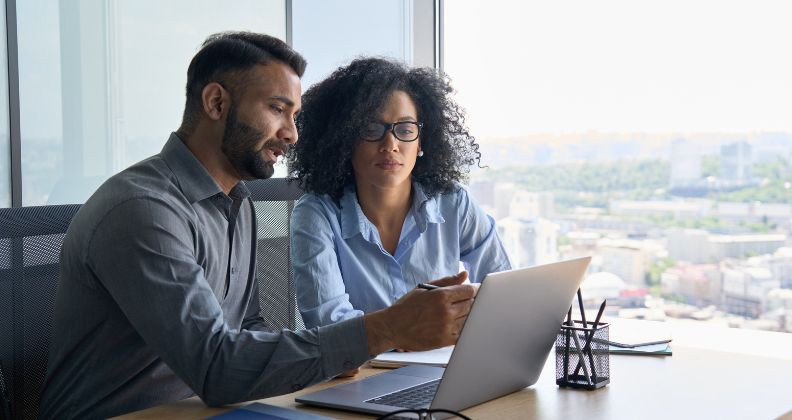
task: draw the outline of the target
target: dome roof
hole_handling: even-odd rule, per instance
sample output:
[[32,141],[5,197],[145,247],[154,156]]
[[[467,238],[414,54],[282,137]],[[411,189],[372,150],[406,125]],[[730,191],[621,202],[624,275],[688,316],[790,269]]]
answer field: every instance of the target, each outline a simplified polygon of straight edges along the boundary
[[622,289],[626,288],[626,283],[618,276],[609,272],[597,272],[586,277],[581,286],[584,289]]

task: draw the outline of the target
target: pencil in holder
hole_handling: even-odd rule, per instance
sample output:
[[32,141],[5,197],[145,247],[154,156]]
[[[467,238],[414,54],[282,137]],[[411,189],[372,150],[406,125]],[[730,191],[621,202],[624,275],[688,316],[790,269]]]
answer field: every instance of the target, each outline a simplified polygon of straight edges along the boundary
[[589,322],[587,326],[581,321],[575,320],[572,326],[563,323],[555,341],[556,367],[556,384],[562,387],[566,387],[591,390],[600,388],[610,383],[609,360],[609,323],[595,325]]

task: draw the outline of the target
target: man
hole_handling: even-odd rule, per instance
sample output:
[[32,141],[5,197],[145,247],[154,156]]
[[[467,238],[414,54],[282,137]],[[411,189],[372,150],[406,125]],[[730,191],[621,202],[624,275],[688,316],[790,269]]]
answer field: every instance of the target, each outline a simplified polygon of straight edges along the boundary
[[387,309],[333,325],[299,332],[268,330],[259,315],[251,209],[243,180],[271,177],[276,159],[298,140],[294,119],[300,108],[300,80],[306,61],[282,41],[254,33],[224,33],[209,37],[188,68],[187,99],[182,126],[169,139],[160,153],[121,172],[102,185],[76,215],[64,239],[48,370],[40,407],[41,418],[103,418],[196,395],[212,406],[292,392],[359,366],[372,356],[391,348],[421,350],[454,344],[476,293],[472,286],[462,284],[465,273],[436,281],[444,289],[413,291]]

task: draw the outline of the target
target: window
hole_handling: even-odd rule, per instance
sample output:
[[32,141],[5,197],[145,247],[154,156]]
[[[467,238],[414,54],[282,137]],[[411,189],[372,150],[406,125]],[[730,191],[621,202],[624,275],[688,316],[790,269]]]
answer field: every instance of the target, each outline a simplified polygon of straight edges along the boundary
[[126,167],[161,150],[169,134],[180,125],[183,108],[187,65],[208,34],[227,30],[253,30],[285,38],[285,3],[281,0],[246,0],[234,2],[234,8],[219,2],[182,0],[165,2],[150,0],[127,2],[92,0],[66,7],[58,0],[44,0],[37,2],[17,2],[20,80],[23,206],[84,202],[102,181]]
[[[503,1],[496,5],[475,1],[444,2],[444,68],[454,81],[460,103],[468,110],[470,127],[480,142],[485,169],[473,172],[471,183],[472,192],[514,236],[525,232],[530,238],[508,238],[521,261],[540,263],[582,255],[594,255],[591,271],[610,272],[615,276],[593,276],[608,281],[583,283],[592,300],[604,298],[623,316],[651,318],[681,317],[718,320],[734,325],[792,332],[792,249],[787,248],[792,217],[792,60],[789,53],[792,29],[785,20],[791,11],[785,2],[766,0],[752,2],[672,1],[649,3],[611,0],[595,2]],[[548,254],[536,239],[546,237],[557,246]]]
[[[68,7],[58,0],[43,0],[36,2],[17,2],[22,150],[22,205],[35,205],[84,202],[105,179],[132,164],[158,152],[171,132],[179,126],[182,116],[187,64],[207,35],[226,30],[252,30],[287,39],[287,2],[280,0],[243,0],[234,2],[234,7],[207,0],[194,1],[182,0],[163,2],[148,0],[129,2],[90,0]],[[375,3],[358,0],[341,2],[291,2],[293,45],[310,61],[302,86],[306,88],[356,56],[367,54],[388,56],[413,63],[413,0],[389,0]],[[2,173],[0,177],[0,201],[9,197],[10,174]],[[7,120],[0,120],[0,143],[7,141]],[[276,176],[285,175],[285,165],[277,165]],[[3,147],[0,158],[8,162],[7,147]]]
[[0,36],[0,169],[0,202],[0,208],[11,206],[11,167],[10,144],[9,107],[8,76],[7,43],[6,36],[6,25],[5,2],[0,2]]
[[347,64],[354,58],[364,55],[385,56],[413,64],[413,2],[409,0],[383,0],[374,2],[363,0],[348,0],[341,2],[315,2],[293,1],[293,45],[309,62],[303,81],[304,90],[327,76],[338,67]]
[[[302,81],[303,92],[326,77],[334,70],[361,56],[386,56],[410,64],[414,62],[413,41],[413,0],[385,0],[373,2],[361,0],[339,2],[314,2],[292,1],[293,47],[307,59],[308,65]],[[286,165],[277,165],[274,176],[281,177],[286,175]]]

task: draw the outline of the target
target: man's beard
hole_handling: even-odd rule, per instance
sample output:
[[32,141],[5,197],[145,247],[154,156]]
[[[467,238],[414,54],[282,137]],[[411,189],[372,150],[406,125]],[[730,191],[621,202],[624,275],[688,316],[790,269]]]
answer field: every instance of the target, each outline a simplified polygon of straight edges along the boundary
[[243,179],[263,179],[270,178],[274,173],[274,161],[265,160],[260,152],[268,146],[272,139],[268,140],[258,150],[256,147],[264,136],[262,132],[244,123],[240,122],[237,118],[236,105],[232,104],[228,114],[221,149],[235,169]]

